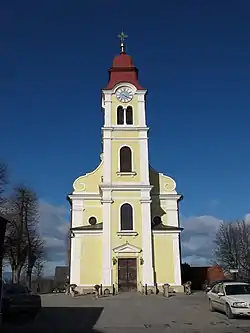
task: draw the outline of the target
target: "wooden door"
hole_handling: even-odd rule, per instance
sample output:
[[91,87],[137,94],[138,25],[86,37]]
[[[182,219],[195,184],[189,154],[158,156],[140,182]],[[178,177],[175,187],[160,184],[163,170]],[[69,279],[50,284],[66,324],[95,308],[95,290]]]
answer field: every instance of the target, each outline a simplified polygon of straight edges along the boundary
[[120,258],[122,259],[118,259],[118,287],[119,291],[130,291],[137,290],[137,262],[136,258]]

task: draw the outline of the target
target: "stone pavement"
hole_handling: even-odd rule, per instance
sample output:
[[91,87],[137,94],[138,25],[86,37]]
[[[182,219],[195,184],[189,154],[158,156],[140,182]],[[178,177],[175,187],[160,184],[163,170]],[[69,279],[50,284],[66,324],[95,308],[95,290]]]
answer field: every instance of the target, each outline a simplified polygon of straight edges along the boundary
[[108,333],[170,333],[174,332],[183,333],[241,333],[250,332],[250,319],[240,319],[228,320],[223,314],[217,313],[211,313],[208,309],[207,301],[204,293],[197,293],[191,296],[179,295],[174,296],[167,299],[160,296],[151,295],[149,296],[144,296],[134,293],[124,293],[119,295],[101,298],[96,300],[91,296],[83,296],[74,298],[60,294],[42,295],[43,308],[41,312],[34,321],[23,325],[6,325],[2,333],[32,332],[79,333],[83,332]]

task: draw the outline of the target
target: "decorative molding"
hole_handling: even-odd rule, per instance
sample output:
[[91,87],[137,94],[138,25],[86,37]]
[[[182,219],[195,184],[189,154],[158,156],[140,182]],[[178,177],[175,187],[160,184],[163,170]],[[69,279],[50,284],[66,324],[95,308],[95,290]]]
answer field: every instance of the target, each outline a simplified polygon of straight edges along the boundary
[[68,196],[72,201],[85,199],[94,200],[100,200],[101,198],[100,193],[96,193],[86,192],[83,193],[80,192],[76,193],[75,193],[71,195],[68,195]]
[[118,171],[115,173],[119,176],[131,176],[133,177],[138,174],[134,171],[130,172],[122,172]]
[[121,128],[122,127],[114,127],[116,126],[108,127],[102,127],[101,130],[106,132],[107,131],[120,131],[118,132],[123,131],[149,131],[150,128],[148,127],[144,127],[132,125],[128,125]]
[[105,96],[108,95],[114,94],[118,89],[124,86],[128,87],[133,90],[134,94],[138,95],[143,94],[144,96],[147,92],[147,90],[146,89],[142,89],[138,90],[134,85],[128,82],[119,82],[111,89],[106,89],[108,90],[103,89],[102,92]]
[[140,203],[152,203],[152,200],[150,199],[140,199]]
[[139,191],[144,189],[149,190],[150,190],[154,187],[150,185],[139,184],[141,183],[136,183],[136,184],[131,182],[131,183],[126,182],[126,183],[116,183],[109,184],[103,183],[98,186],[102,189],[116,190],[123,191]]
[[74,237],[77,235],[101,235],[103,232],[103,230],[91,230],[85,229],[87,230],[72,230],[72,233]]
[[116,253],[138,253],[142,252],[142,249],[127,242],[127,243],[124,244],[116,247],[112,250]]
[[111,204],[115,201],[107,199],[106,199],[102,199],[101,201],[102,205],[104,203],[109,203]]
[[118,233],[117,231],[117,236],[118,234],[119,238],[122,238],[122,236],[133,236],[134,239],[136,235],[137,237],[138,233],[135,231],[119,231]]
[[158,194],[154,193],[156,194],[151,195],[155,197],[156,196],[161,200],[167,199],[171,200],[175,200],[179,201],[182,200],[183,196],[181,194],[167,193],[160,193]]
[[112,141],[116,141],[120,142],[118,141],[124,142],[124,140],[128,141],[132,141],[132,142],[134,141],[139,142],[137,141],[141,142],[143,140],[148,140],[148,138],[142,137],[112,137]]
[[182,230],[152,230],[152,233],[155,234],[159,235],[172,234],[180,234]]

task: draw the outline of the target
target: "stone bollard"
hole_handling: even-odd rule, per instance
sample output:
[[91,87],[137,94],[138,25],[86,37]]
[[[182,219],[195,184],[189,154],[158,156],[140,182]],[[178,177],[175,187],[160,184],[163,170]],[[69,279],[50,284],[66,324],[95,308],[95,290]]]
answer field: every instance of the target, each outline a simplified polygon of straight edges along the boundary
[[167,283],[163,285],[163,296],[165,297],[169,297],[169,289],[170,285]]
[[94,293],[94,298],[97,299],[99,298],[100,294],[100,285],[96,285],[93,287]]

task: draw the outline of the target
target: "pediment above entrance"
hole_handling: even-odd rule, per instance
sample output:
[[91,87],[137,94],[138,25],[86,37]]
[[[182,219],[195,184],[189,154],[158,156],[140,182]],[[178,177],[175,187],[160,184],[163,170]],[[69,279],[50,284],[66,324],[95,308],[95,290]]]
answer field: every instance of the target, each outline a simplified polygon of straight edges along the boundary
[[141,248],[138,247],[128,243],[124,243],[126,244],[123,244],[119,246],[114,248],[113,251],[116,253],[140,253],[142,251]]

